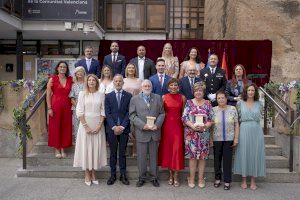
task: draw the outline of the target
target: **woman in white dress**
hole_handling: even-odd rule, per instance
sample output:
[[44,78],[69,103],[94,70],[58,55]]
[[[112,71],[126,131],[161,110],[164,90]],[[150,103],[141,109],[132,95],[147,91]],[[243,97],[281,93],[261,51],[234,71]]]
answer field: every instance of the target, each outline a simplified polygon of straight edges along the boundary
[[107,161],[106,142],[104,126],[103,124],[105,115],[104,107],[104,103],[105,95],[99,91],[99,82],[97,77],[90,73],[87,77],[85,84],[85,90],[79,93],[78,101],[76,109],[76,114],[80,121],[77,136],[74,159],[73,167],[81,167],[85,172],[85,184],[89,186],[93,183],[94,184],[99,184],[97,180],[96,181],[95,171],[106,165],[107,165]]
[[109,66],[105,65],[102,67],[101,76],[99,80],[100,84],[99,89],[99,91],[105,94],[107,94],[113,91],[114,91],[114,87],[112,79],[113,79],[112,74],[112,72]]

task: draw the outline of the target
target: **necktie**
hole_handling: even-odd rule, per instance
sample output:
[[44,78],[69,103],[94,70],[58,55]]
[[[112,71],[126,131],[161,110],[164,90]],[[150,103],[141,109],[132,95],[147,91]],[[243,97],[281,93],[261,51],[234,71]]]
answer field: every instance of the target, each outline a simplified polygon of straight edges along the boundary
[[163,75],[160,75],[160,79],[159,79],[161,87],[163,87]]
[[113,65],[116,61],[116,54],[113,54]]
[[190,85],[192,93],[193,93],[193,91],[194,79],[192,77],[190,80]]
[[121,92],[119,90],[117,93],[117,96],[118,108],[120,108],[121,98]]
[[214,74],[215,70],[216,69],[212,68],[211,73]]

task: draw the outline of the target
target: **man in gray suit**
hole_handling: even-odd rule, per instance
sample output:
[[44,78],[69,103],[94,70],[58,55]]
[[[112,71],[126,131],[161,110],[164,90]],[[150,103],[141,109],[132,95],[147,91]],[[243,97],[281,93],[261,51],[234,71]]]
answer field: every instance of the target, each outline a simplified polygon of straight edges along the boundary
[[[142,92],[131,99],[129,109],[129,117],[131,122],[135,127],[136,134],[137,152],[137,158],[139,173],[139,179],[136,185],[138,187],[144,186],[145,180],[149,179],[155,187],[159,187],[158,176],[157,156],[158,150],[159,141],[161,136],[161,127],[163,123],[165,115],[162,99],[158,94],[151,93],[152,89],[152,82],[146,79],[142,83]],[[150,177],[147,177],[147,149],[149,149],[150,171]],[[154,125],[151,126],[149,122],[149,117],[155,117]]]
[[146,48],[142,45],[137,48],[137,57],[131,59],[130,62],[131,63],[135,65],[137,69],[137,76],[140,80],[149,79],[149,77],[155,74],[156,74],[156,68],[154,62],[150,59],[145,57],[146,53]]

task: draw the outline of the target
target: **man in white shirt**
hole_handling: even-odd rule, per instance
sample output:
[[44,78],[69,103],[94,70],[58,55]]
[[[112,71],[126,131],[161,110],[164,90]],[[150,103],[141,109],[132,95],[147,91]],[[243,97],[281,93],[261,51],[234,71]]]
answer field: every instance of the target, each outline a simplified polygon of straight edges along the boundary
[[146,48],[142,45],[137,48],[137,57],[131,59],[130,62],[131,63],[135,65],[137,70],[137,75],[140,80],[149,79],[149,77],[155,74],[156,74],[156,69],[154,63],[151,59],[145,57],[146,53]]

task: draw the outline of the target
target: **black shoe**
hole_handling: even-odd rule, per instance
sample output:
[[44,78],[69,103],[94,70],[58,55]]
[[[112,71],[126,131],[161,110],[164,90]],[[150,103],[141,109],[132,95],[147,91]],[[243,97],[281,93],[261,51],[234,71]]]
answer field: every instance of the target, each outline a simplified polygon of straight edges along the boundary
[[230,184],[226,183],[224,185],[224,190],[230,190],[231,186]]
[[136,184],[136,187],[142,187],[144,185],[145,181],[141,179],[139,179]]
[[160,185],[157,179],[155,179],[151,181],[153,186],[156,187],[160,187]]
[[125,185],[129,185],[130,184],[126,175],[120,175],[120,181]]
[[107,184],[108,185],[113,185],[114,184],[116,180],[116,176],[114,176],[116,175],[112,176],[108,179]]
[[214,185],[215,188],[217,188],[221,186],[221,181],[219,180],[215,180]]

